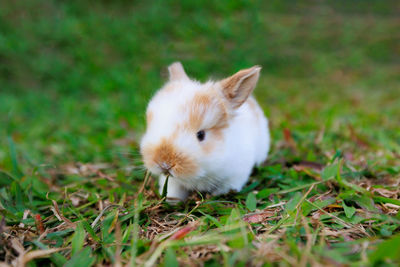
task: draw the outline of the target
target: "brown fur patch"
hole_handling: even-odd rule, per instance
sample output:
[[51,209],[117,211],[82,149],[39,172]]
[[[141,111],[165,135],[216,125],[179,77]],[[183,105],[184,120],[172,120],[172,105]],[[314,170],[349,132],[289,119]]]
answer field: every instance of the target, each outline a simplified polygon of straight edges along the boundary
[[214,94],[210,94],[210,91],[205,93],[201,92],[196,94],[191,102],[186,105],[185,109],[189,111],[189,118],[187,122],[185,122],[185,127],[193,131],[197,131],[202,130],[201,128],[203,124],[204,116],[208,113],[212,114],[212,116],[215,116],[215,120],[214,125],[211,125],[212,128],[224,128],[228,126],[228,114],[222,102],[218,102],[218,95]]
[[163,139],[159,145],[155,146],[145,147],[142,152],[144,160],[145,166],[151,166],[158,165],[162,163],[165,163],[171,166],[171,168],[176,175],[180,177],[187,177],[192,175],[196,173],[198,167],[194,160],[189,156],[177,151],[173,144],[170,140]]
[[[211,90],[204,92],[200,92],[195,95],[192,101],[185,106],[185,109],[189,111],[188,121],[184,122],[184,127],[195,135],[198,130],[206,130],[206,139],[201,144],[202,150],[208,154],[214,150],[223,137],[223,129],[229,126],[229,116],[223,101],[219,100],[220,96],[216,90],[211,89]],[[204,117],[211,115],[213,118],[211,125],[204,125]]]
[[200,130],[201,125],[203,121],[203,118],[205,114],[211,107],[212,101],[212,97],[207,94],[199,93],[194,96],[194,97],[191,103],[188,104],[189,114],[189,119],[188,124],[189,128],[193,129],[194,130]]

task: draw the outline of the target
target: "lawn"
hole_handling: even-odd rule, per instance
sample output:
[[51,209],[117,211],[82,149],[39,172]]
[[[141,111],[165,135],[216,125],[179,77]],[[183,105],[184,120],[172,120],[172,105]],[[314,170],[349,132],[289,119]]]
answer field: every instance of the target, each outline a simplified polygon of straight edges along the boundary
[[[187,1],[62,1],[22,0],[0,2],[0,266],[87,266],[92,265],[187,266],[400,266],[400,26],[398,1]],[[171,207],[159,196],[155,177],[147,177],[137,147],[145,127],[144,111],[148,100],[167,78],[166,66],[180,59],[189,75],[201,81],[223,78],[241,69],[258,64],[264,67],[255,94],[270,121],[273,146],[268,160],[258,169],[241,192],[215,197],[194,191],[187,202]]]

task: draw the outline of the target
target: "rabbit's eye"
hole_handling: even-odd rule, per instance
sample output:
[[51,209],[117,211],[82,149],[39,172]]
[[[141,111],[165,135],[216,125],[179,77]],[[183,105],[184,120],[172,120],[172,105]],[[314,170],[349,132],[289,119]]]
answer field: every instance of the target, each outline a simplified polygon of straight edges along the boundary
[[202,141],[205,139],[205,131],[203,130],[199,131],[198,131],[196,135],[198,140],[201,142]]

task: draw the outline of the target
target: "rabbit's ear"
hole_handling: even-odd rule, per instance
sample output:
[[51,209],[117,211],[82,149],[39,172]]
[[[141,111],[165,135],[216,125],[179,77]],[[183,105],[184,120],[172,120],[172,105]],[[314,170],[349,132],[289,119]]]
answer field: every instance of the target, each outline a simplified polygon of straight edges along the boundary
[[189,78],[186,74],[182,65],[180,62],[173,62],[168,68],[169,73],[169,77],[170,81],[177,80],[189,80]]
[[253,66],[253,67],[246,69],[241,70],[235,74],[225,79],[220,82],[222,89],[224,95],[232,105],[233,108],[237,108],[241,106],[245,102],[252,92],[256,86],[261,68],[260,66]]

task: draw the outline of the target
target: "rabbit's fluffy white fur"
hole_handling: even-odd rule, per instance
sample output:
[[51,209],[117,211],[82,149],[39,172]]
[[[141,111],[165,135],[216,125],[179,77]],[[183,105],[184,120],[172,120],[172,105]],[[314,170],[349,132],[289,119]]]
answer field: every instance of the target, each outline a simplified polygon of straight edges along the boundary
[[169,66],[169,80],[156,94],[149,103],[146,114],[147,122],[147,128],[141,142],[141,152],[145,166],[152,173],[159,176],[160,193],[164,185],[166,174],[170,176],[167,188],[167,199],[171,201],[185,200],[189,191],[194,190],[211,193],[217,195],[226,193],[231,189],[239,191],[247,181],[254,166],[263,162],[266,158],[269,150],[270,140],[268,122],[261,108],[251,94],[257,83],[261,68],[257,66],[242,70],[228,78],[216,82],[210,81],[203,84],[188,78],[181,64],[177,62]]

